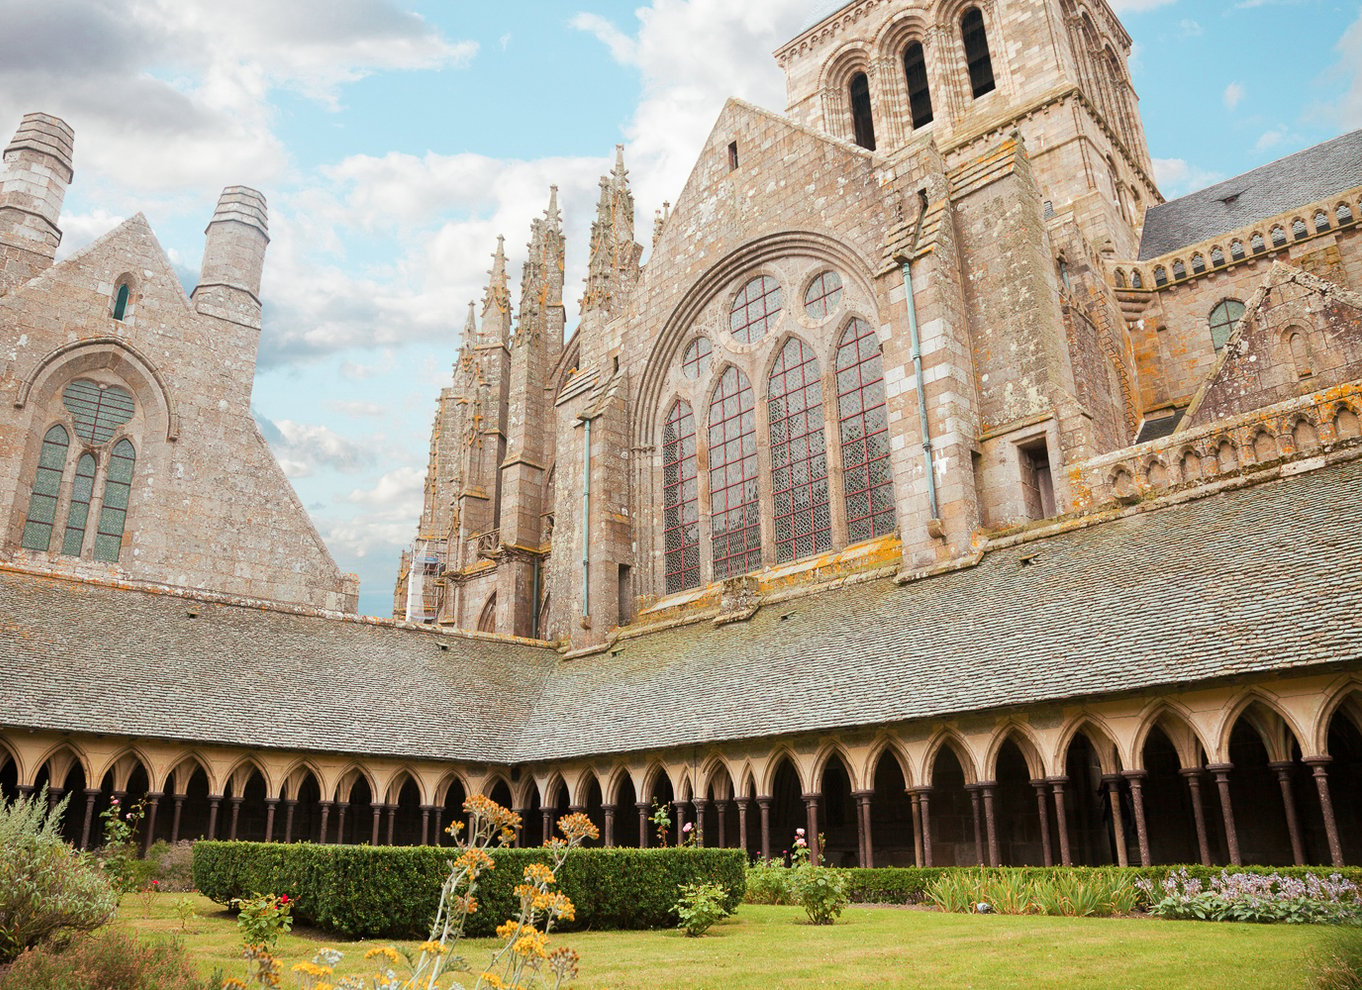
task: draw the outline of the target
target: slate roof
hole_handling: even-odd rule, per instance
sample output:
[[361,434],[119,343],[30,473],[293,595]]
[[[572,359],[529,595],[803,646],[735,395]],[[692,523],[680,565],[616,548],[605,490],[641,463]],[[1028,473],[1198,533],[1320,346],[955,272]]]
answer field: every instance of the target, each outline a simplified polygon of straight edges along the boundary
[[0,571],[0,724],[266,747],[503,763],[559,759],[954,715],[1362,659],[1362,460],[990,552],[978,566],[901,586],[887,579],[763,606],[751,620],[716,628],[709,621],[623,640],[617,652],[565,661],[546,648],[239,607]]
[[1356,130],[1196,192],[1147,210],[1138,260],[1147,260],[1325,198],[1332,194],[1362,184],[1362,130]]

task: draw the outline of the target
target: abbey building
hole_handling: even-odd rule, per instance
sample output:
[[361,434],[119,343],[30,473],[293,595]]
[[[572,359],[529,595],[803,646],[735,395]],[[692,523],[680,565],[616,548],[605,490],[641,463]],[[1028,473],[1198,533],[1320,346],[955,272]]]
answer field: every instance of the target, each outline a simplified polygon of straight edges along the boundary
[[562,215],[552,191],[516,288],[498,243],[481,304],[471,304],[449,386],[437,397],[424,508],[394,591],[394,623],[354,618],[354,579],[338,572],[248,418],[267,227],[263,196],[229,188],[210,225],[200,286],[186,298],[140,217],[58,265],[52,263],[72,135],[59,120],[30,114],[6,152],[1,191],[0,511],[8,521],[0,556],[0,674],[6,695],[0,787],[56,786],[81,796],[67,825],[78,842],[111,793],[148,793],[159,812],[147,836],[235,835],[276,841],[431,842],[467,792],[482,791],[524,812],[531,843],[568,807],[589,812],[610,844],[647,844],[652,801],[703,827],[706,842],[777,854],[805,826],[833,863],[1359,862],[1362,809],[1362,436],[1362,131],[1346,135],[1170,203],[1158,193],[1127,66],[1130,40],[1104,0],[862,1],[830,5],[774,54],[788,77],[784,115],[730,100],[673,205],[640,234],[623,154],[602,182],[581,298],[564,286]]

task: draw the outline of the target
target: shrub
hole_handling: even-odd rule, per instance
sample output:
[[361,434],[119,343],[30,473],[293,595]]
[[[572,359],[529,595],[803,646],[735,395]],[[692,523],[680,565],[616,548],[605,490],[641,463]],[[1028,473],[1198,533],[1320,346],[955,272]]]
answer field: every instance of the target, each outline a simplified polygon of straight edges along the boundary
[[683,885],[680,889],[681,895],[673,909],[680,919],[678,925],[688,937],[700,937],[714,924],[731,913],[725,906],[727,895],[723,887],[714,883],[693,883]]
[[60,819],[66,805],[65,799],[48,813],[46,787],[40,794],[0,803],[0,963],[11,960],[28,947],[98,927],[111,919],[117,905],[117,895],[91,858],[75,851],[60,837]]
[[150,879],[157,880],[159,891],[186,893],[194,890],[192,873],[193,841],[183,840],[171,844],[159,839],[148,850],[145,861],[149,866],[151,873]]
[[0,990],[123,990],[206,990],[207,984],[197,976],[178,940],[144,942],[129,934],[107,929],[100,933],[80,935],[64,948],[43,947],[29,950],[18,958],[0,980]]
[[748,903],[778,905],[793,905],[797,903],[797,894],[795,888],[793,871],[777,860],[760,860],[747,868],[744,901]]
[[[288,894],[295,905],[292,913],[298,922],[354,937],[408,938],[425,935],[435,914],[453,850],[433,847],[380,847],[199,841],[194,846],[194,882],[199,891],[221,904],[257,893]],[[560,929],[639,929],[672,927],[677,919],[674,909],[682,884],[715,881],[726,889],[725,909],[732,911],[741,900],[745,887],[745,855],[738,849],[571,849],[559,874],[559,889],[577,905],[575,920],[562,922]],[[484,907],[468,919],[468,937],[491,936],[497,921],[513,915],[520,905],[514,889],[526,865],[551,862],[549,849],[493,849],[496,866],[479,880],[478,900]]]
[[1325,879],[1308,872],[1304,878],[1282,876],[1275,872],[1269,875],[1223,872],[1206,884],[1184,871],[1168,874],[1161,886],[1163,896],[1159,899],[1152,882],[1142,879],[1136,882],[1154,900],[1148,910],[1157,917],[1197,920],[1272,923],[1342,923],[1355,921],[1362,912],[1362,897],[1356,884],[1335,872]]
[[238,909],[237,923],[245,946],[259,946],[268,950],[273,948],[280,935],[290,931],[293,923],[291,915],[290,900],[288,894],[276,895],[270,894],[232,900],[232,906]]
[[839,870],[803,864],[793,869],[796,876],[795,883],[801,905],[804,909],[811,923],[818,925],[830,925],[839,917],[849,902],[848,882]]

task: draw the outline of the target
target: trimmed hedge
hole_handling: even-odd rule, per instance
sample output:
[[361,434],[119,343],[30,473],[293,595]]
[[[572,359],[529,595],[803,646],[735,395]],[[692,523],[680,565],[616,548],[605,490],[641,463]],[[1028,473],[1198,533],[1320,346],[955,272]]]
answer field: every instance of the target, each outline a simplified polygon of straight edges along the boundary
[[[454,850],[434,847],[383,847],[200,841],[194,847],[193,872],[196,889],[216,902],[229,906],[232,899],[260,893],[287,894],[295,901],[294,916],[300,922],[353,937],[414,938],[427,935]],[[681,884],[716,881],[729,891],[725,905],[731,912],[741,902],[745,889],[746,855],[739,849],[635,849],[571,849],[558,876],[558,887],[575,903],[575,921],[558,926],[563,930],[663,928],[676,925],[675,905]],[[552,861],[548,849],[494,849],[495,869],[482,873],[477,890],[479,910],[468,919],[467,936],[488,936],[519,907],[514,891],[528,863]]]
[[987,869],[991,872],[1018,872],[1029,877],[1038,877],[1062,873],[1074,874],[1080,877],[1094,873],[1149,879],[1158,891],[1168,874],[1184,869],[1190,877],[1200,879],[1205,884],[1222,873],[1246,873],[1303,878],[1308,872],[1323,878],[1336,873],[1362,887],[1362,867],[1312,866],[1308,867],[1226,866],[1207,867],[1198,865],[1135,867],[1006,867],[988,868],[975,866],[961,867],[884,867],[871,869],[853,868],[839,870],[849,878],[852,903],[917,903],[923,900],[926,888],[938,878],[951,872]]

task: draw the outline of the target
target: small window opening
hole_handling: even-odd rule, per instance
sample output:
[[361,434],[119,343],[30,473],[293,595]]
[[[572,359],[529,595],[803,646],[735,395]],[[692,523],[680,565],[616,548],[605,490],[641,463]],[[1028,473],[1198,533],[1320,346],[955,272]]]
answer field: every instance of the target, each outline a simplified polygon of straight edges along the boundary
[[1060,258],[1057,263],[1058,274],[1065,290],[1071,292],[1072,288],[1068,265],[1066,259]]
[[1193,255],[1192,262],[1192,271],[1197,274],[1205,273],[1206,267],[1204,258],[1200,253]]
[[1236,261],[1241,260],[1245,257],[1245,249],[1243,243],[1238,240],[1234,240],[1231,245],[1231,258]]
[[1293,221],[1292,228],[1293,237],[1297,240],[1304,239],[1308,234],[1308,229],[1303,219],[1298,218]]
[[1131,284],[1132,288],[1139,289],[1143,289],[1143,280],[1140,271],[1138,269],[1132,270],[1131,277]]
[[118,286],[116,293],[112,315],[113,320],[122,321],[125,319],[130,293],[130,285],[126,282]]
[[1227,343],[1235,326],[1245,313],[1245,305],[1237,299],[1224,299],[1211,310],[1208,316],[1208,324],[1214,350],[1218,353]]
[[994,90],[995,84],[983,18],[979,8],[970,8],[961,18],[961,29],[973,97],[976,99]]
[[1278,226],[1272,229],[1271,233],[1273,245],[1277,247],[1285,246],[1287,239],[1285,231],[1282,227]]
[[1213,267],[1222,267],[1225,263],[1225,258],[1223,250],[1218,246],[1212,249],[1211,260]]
[[1343,203],[1337,206],[1335,213],[1336,221],[1341,225],[1352,223],[1354,218],[1350,205]]
[[1125,288],[1127,284],[1124,272],[1120,269],[1116,269],[1114,275],[1114,279],[1116,287],[1121,288]]
[[1046,441],[1042,439],[1018,447],[1021,462],[1023,497],[1028,518],[1035,520],[1051,518],[1057,513],[1052,474]]
[[1166,269],[1162,266],[1156,266],[1154,272],[1155,286],[1160,287],[1166,285],[1168,281]]
[[920,128],[932,122],[933,114],[925,57],[922,44],[914,41],[904,50],[904,63],[909,95],[912,124],[914,128]]
[[1307,339],[1304,333],[1298,330],[1294,330],[1289,333],[1287,341],[1298,378],[1303,379],[1311,377],[1313,373],[1310,349]]
[[1172,271],[1174,280],[1180,280],[1186,277],[1186,267],[1183,261],[1179,259],[1174,261]]
[[618,567],[618,624],[622,626],[627,625],[633,621],[633,608],[634,600],[632,570],[630,566],[621,563]]
[[850,80],[849,89],[855,143],[871,151],[875,150],[876,146],[871,101],[867,74],[858,71]]
[[1325,212],[1319,210],[1314,217],[1314,223],[1316,232],[1323,232],[1329,229],[1330,224],[1327,216]]
[[739,165],[739,161],[738,146],[736,140],[728,145],[728,161],[730,171],[736,170]]
[[1262,254],[1266,249],[1264,238],[1258,233],[1254,233],[1251,238],[1251,248],[1255,254]]

